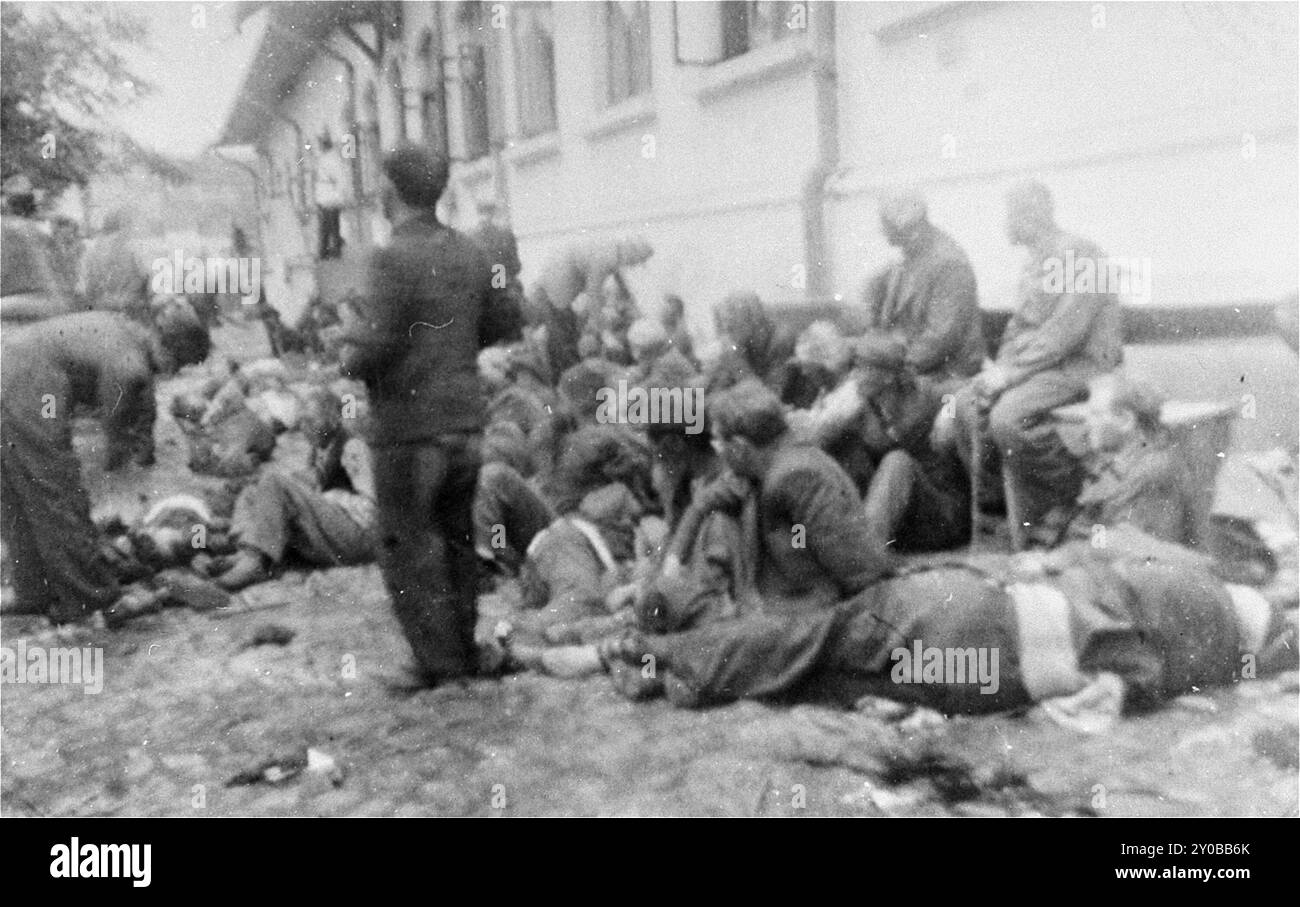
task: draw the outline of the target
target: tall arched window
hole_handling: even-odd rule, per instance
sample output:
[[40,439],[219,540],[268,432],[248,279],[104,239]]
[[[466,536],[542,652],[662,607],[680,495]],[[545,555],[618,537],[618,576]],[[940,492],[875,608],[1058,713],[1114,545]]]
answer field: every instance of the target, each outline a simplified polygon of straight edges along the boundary
[[419,44],[418,57],[420,68],[420,97],[419,105],[422,140],[445,156],[448,154],[448,141],[445,117],[444,89],[442,75],[441,51],[432,32],[426,29]]
[[605,40],[606,84],[604,103],[611,106],[648,92],[651,85],[651,70],[649,12],[649,3],[642,0],[609,0],[602,4],[603,30]]
[[502,132],[500,112],[496,105],[500,103],[500,63],[497,51],[496,36],[498,32],[492,28],[492,13],[486,3],[470,0],[460,4],[457,10],[455,38],[457,44],[460,118],[463,156],[467,160],[475,160],[490,154],[492,140]]
[[553,24],[552,4],[548,3],[517,3],[510,6],[516,63],[516,80],[520,134],[529,137],[554,131],[557,127]]

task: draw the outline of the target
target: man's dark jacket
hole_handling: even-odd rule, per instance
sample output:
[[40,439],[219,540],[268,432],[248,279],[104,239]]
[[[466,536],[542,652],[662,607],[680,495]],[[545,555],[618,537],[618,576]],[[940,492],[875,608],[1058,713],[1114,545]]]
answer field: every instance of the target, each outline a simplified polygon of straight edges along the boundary
[[360,322],[347,333],[342,361],[344,371],[366,382],[376,425],[375,443],[388,444],[427,440],[449,433],[479,432],[486,408],[477,370],[477,352],[483,347],[520,336],[521,313],[506,290],[493,288],[491,265],[486,253],[471,238],[440,223],[431,212],[414,216],[396,227],[389,245],[372,253],[368,292],[360,304]]

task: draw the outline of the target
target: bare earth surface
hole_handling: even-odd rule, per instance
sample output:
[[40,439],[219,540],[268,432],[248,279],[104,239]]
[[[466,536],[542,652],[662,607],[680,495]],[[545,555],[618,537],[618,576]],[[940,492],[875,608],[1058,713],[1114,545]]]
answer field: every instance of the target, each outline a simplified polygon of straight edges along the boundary
[[[3,646],[104,646],[104,687],[97,695],[71,685],[3,684],[0,703],[0,815],[26,815],[903,815],[1296,816],[1298,799],[1297,677],[1292,674],[1205,691],[1091,737],[1060,728],[1040,714],[945,719],[930,712],[845,711],[819,706],[776,707],[751,702],[700,712],[675,710],[663,701],[633,704],[617,696],[603,677],[574,682],[524,674],[413,693],[399,689],[408,655],[373,566],[288,575],[241,595],[230,610],[201,614],[171,609],[114,632],[86,627],[58,633],[42,620],[10,615],[0,619]],[[80,440],[95,508],[133,509],[158,494],[193,487],[174,426],[161,415],[158,469],[104,477],[95,435]],[[343,775],[337,786],[323,774],[304,772],[281,783],[227,786],[232,776],[308,746],[332,756]],[[258,628],[271,622],[294,632],[287,645],[248,645]],[[482,604],[485,625],[501,612],[501,599],[488,596]]]

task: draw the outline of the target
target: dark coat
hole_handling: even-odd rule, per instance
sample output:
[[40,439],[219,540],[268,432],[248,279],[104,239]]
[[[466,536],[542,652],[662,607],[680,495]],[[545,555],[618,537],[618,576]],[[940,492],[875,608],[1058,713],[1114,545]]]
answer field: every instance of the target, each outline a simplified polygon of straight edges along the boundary
[[360,303],[361,322],[347,333],[342,358],[344,372],[365,381],[373,408],[378,444],[426,440],[448,433],[477,432],[482,428],[485,406],[475,359],[480,348],[520,336],[521,321],[518,307],[506,289],[493,288],[490,259],[472,239],[439,223],[431,212],[413,217],[395,228],[390,245],[373,252],[367,293]]
[[870,331],[898,334],[906,343],[906,364],[917,374],[943,378],[972,376],[980,369],[985,353],[978,303],[975,274],[964,252],[948,235],[932,227],[933,235],[928,245],[916,254],[904,258],[872,278],[863,293]]

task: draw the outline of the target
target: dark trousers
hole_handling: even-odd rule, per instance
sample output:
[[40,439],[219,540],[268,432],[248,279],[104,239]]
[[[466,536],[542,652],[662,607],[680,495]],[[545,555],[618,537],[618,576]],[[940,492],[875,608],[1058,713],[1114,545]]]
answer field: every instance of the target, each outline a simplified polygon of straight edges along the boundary
[[903,450],[892,450],[880,461],[872,477],[864,502],[870,529],[876,536],[881,551],[889,544],[899,551],[933,551],[956,547],[969,541],[968,497],[958,489],[943,487],[935,477],[927,474],[921,462]]
[[476,541],[480,551],[491,556],[500,567],[512,574],[518,573],[532,539],[555,519],[552,508],[518,471],[504,463],[493,462],[483,465],[473,506]]
[[1022,383],[1003,392],[984,419],[978,411],[973,386],[969,385],[956,396],[958,451],[969,469],[972,461],[971,432],[978,425],[983,440],[981,488],[981,502],[987,501],[989,493],[1001,487],[1000,470],[1008,470],[1022,499],[1020,503],[1026,523],[1036,526],[1054,506],[1073,503],[1081,489],[1082,471],[1077,459],[1068,451],[1058,435],[1051,417],[1052,409],[1088,398],[1088,387],[1086,379],[1054,370],[1036,373]]
[[119,596],[118,584],[100,550],[100,539],[89,517],[90,501],[81,481],[80,464],[72,448],[71,438],[32,424],[28,416],[5,408],[0,426],[0,528],[8,552],[18,604],[21,611],[45,614],[56,622],[74,621],[113,604]]
[[290,550],[312,564],[328,566],[366,562],[374,556],[373,525],[360,520],[355,512],[301,479],[273,466],[268,466],[255,483],[245,488],[237,499],[230,529],[242,545],[255,549],[275,563],[281,563]]
[[447,434],[433,440],[375,446],[375,479],[379,518],[379,561],[394,611],[421,670],[433,681],[474,673],[477,578],[477,562],[473,542],[473,502],[480,464],[479,436],[475,434]]
[[323,207],[318,208],[319,214],[319,246],[318,257],[322,259],[337,258],[341,257],[343,244],[340,221],[341,209],[337,207]]

